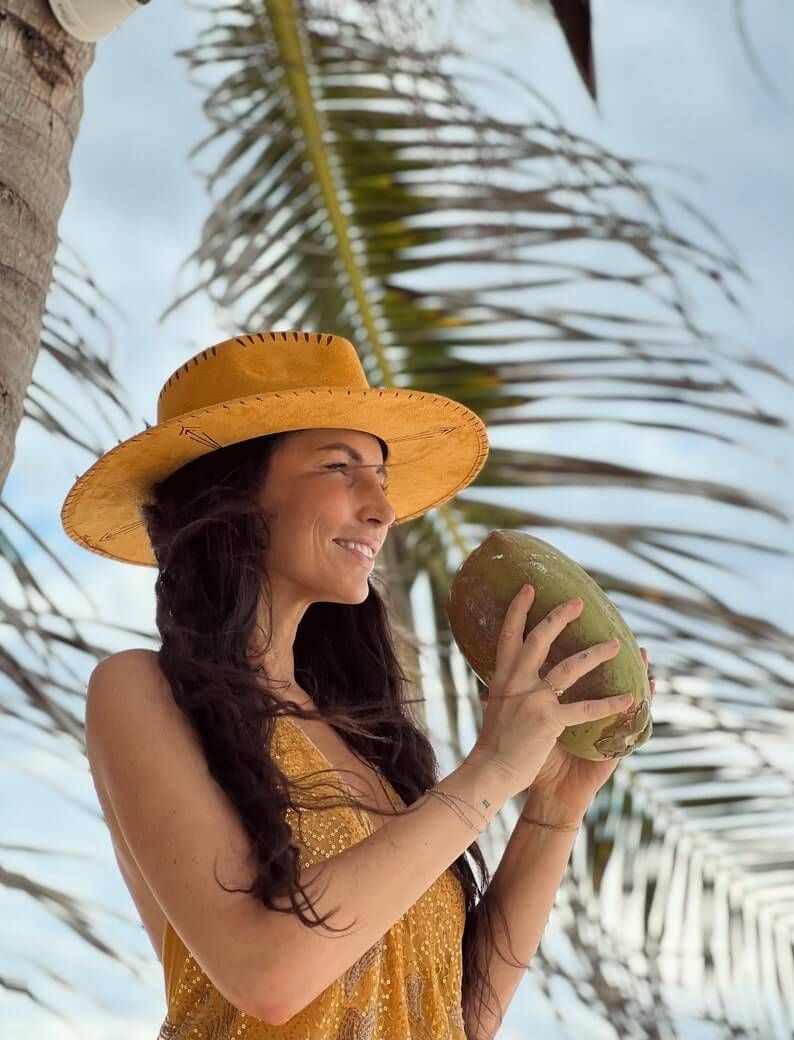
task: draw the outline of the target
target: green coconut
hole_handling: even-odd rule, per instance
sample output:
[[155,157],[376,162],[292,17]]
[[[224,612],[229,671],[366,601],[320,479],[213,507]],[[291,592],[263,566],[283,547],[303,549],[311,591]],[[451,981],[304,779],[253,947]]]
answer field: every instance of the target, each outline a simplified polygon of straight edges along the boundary
[[620,640],[620,651],[574,682],[559,699],[561,703],[604,698],[616,694],[632,693],[634,704],[625,711],[600,720],[567,727],[559,737],[559,743],[576,756],[593,761],[628,756],[651,737],[650,687],[646,669],[637,641],[616,607],[596,582],[580,565],[549,543],[525,533],[512,530],[493,530],[477,549],[472,551],[457,571],[449,591],[446,607],[453,636],[467,662],[484,685],[489,686],[495,671],[497,644],[507,610],[523,583],[534,585],[535,593],[524,631],[524,638],[553,608],[577,596],[583,600],[583,610],[554,640],[540,675],[546,675],[559,661],[596,644],[616,638]]

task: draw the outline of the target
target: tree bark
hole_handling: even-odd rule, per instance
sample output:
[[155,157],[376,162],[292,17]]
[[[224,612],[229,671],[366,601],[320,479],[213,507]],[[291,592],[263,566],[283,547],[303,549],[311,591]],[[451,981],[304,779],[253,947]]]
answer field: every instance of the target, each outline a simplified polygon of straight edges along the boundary
[[44,311],[51,280],[58,240],[58,225],[70,186],[69,164],[83,111],[83,81],[94,59],[95,45],[83,43],[66,34],[52,14],[47,0],[0,0],[0,492],[13,462],[15,438],[24,413],[24,403],[40,346]]

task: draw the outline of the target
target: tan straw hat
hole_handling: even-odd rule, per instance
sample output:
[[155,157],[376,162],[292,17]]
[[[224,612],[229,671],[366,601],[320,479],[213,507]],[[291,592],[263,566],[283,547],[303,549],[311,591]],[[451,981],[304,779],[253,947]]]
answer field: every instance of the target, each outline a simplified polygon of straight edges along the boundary
[[157,399],[157,422],[109,450],[79,476],[67,494],[60,514],[64,530],[72,540],[94,553],[123,562],[157,566],[140,512],[140,505],[149,499],[151,487],[196,457],[231,444],[275,432],[313,428],[354,429],[373,434],[388,443],[389,499],[396,513],[395,524],[406,522],[451,499],[475,479],[485,463],[489,450],[486,427],[476,413],[450,398],[417,390],[370,387],[353,343],[335,334],[291,331],[247,333],[212,345],[189,359],[166,380]]

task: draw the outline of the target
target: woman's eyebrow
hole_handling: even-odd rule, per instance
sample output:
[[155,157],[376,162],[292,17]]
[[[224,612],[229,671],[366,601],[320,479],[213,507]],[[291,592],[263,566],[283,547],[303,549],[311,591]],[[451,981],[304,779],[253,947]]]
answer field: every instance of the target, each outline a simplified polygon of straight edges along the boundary
[[[364,458],[358,451],[348,444],[340,442],[336,442],[323,445],[314,449],[316,451],[335,449],[339,449],[345,451],[355,462],[364,463]],[[377,468],[378,472],[384,475],[386,474],[386,464],[380,464]]]

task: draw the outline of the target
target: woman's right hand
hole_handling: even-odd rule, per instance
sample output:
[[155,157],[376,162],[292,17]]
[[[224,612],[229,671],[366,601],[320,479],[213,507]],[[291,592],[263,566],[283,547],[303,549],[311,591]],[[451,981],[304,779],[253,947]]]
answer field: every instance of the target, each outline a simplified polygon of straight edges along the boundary
[[553,609],[522,639],[527,615],[534,598],[534,588],[530,585],[524,593],[520,590],[508,607],[499,636],[494,674],[488,690],[482,729],[469,755],[479,761],[486,759],[514,780],[516,795],[530,786],[565,727],[604,718],[628,709],[631,697],[616,696],[562,704],[547,683],[558,689],[566,689],[603,662],[617,655],[620,648],[617,641],[596,644],[562,660],[541,679],[539,674],[554,640],[568,624],[580,615],[583,605],[580,599],[566,601]]

